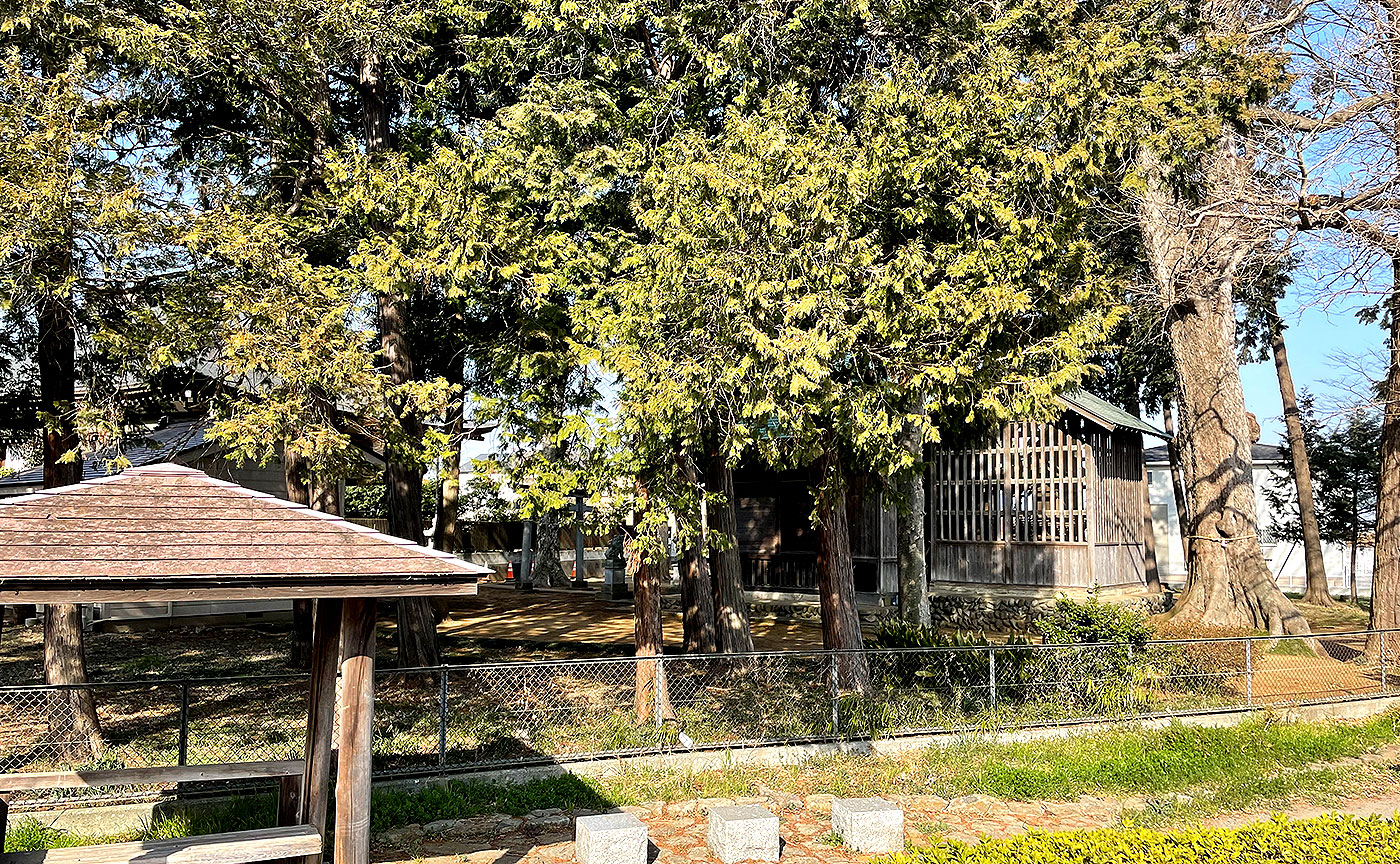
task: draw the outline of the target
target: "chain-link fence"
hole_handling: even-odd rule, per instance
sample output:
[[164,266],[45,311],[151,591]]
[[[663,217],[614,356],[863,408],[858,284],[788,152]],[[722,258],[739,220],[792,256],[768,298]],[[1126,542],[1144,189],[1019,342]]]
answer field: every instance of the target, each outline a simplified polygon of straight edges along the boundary
[[[809,651],[475,664],[416,670],[380,670],[376,687],[375,768],[379,775],[427,774],[452,769],[718,747],[881,737],[966,729],[999,730],[1036,725],[1346,700],[1400,693],[1394,669],[1400,630],[1310,636],[1188,640],[1137,644],[1045,645],[1021,644],[841,652]],[[0,772],[34,771],[299,758],[303,745],[307,680],[302,675],[251,678],[92,684],[88,687],[0,687]],[[93,701],[102,731],[95,743],[81,720],[84,696]]]

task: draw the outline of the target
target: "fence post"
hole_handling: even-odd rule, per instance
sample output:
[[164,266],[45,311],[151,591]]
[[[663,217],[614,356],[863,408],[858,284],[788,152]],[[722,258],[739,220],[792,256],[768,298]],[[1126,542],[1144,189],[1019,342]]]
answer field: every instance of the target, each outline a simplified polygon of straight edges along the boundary
[[1133,714],[1135,683],[1134,654],[1134,649],[1132,643],[1126,643],[1127,655],[1126,679],[1127,689],[1126,708],[1129,715]]
[[989,704],[992,709],[995,709],[997,701],[997,676],[995,647],[989,646],[988,650],[989,660]]
[[1387,650],[1388,632],[1382,630],[1380,641],[1380,673],[1381,691],[1385,692],[1388,688]]
[[178,765],[183,766],[187,764],[189,739],[188,731],[189,721],[189,681],[181,681],[181,692],[178,741]]
[[659,728],[663,726],[663,714],[664,690],[666,686],[664,660],[664,655],[658,655],[653,682],[655,725]]
[[1246,637],[1245,642],[1246,666],[1245,670],[1246,686],[1246,706],[1253,705],[1253,680],[1252,657],[1252,639]]
[[444,666],[440,673],[439,702],[439,732],[438,736],[439,766],[444,768],[446,764],[447,734],[448,673],[448,669]]
[[836,652],[831,652],[830,659],[831,723],[832,736],[837,736],[839,728],[839,663]]

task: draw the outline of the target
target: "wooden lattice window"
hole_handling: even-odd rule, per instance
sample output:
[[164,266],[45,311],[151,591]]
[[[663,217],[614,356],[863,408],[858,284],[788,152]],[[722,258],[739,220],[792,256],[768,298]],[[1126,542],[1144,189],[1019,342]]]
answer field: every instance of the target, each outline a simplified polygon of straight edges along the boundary
[[931,464],[929,509],[932,539],[941,542],[1087,543],[1089,513],[1088,490],[1089,468],[1087,445],[1069,431],[1065,423],[1020,422],[1008,424],[994,445],[978,449],[937,448]]

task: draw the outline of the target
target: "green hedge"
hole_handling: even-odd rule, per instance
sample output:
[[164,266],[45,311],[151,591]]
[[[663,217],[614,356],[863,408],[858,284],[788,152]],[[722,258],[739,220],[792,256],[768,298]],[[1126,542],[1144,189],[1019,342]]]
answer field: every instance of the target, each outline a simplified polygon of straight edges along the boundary
[[1005,839],[992,839],[973,845],[948,840],[886,859],[891,864],[1389,864],[1400,861],[1400,823],[1386,819],[1333,816],[1295,822],[1281,818],[1236,830],[1195,828],[1166,833],[1137,828],[1055,833],[1036,832]]

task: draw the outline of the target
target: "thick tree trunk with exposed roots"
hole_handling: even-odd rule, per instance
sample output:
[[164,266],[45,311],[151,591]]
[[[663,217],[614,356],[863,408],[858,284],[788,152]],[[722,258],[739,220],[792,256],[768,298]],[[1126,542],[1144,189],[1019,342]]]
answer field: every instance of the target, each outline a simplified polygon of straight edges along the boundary
[[[1392,259],[1394,287],[1388,303],[1389,343],[1389,362],[1382,386],[1384,405],[1380,446],[1379,484],[1377,502],[1370,626],[1373,630],[1400,628],[1400,255]],[[1380,641],[1378,636],[1371,636],[1367,651],[1373,654],[1379,651]]]
[[1275,307],[1273,314],[1271,345],[1281,396],[1288,443],[1294,475],[1305,556],[1306,590],[1302,598],[1303,602],[1326,606],[1339,605],[1330,593],[1317,518],[1309,458],[1306,449],[1299,408],[1288,359],[1282,325]]
[[1191,537],[1186,588],[1176,602],[1173,615],[1208,625],[1257,629],[1276,634],[1309,633],[1308,623],[1276,585],[1259,542],[1255,492],[1252,481],[1251,434],[1235,355],[1233,306],[1229,285],[1219,285],[1188,303],[1178,304],[1169,322],[1169,334],[1181,385],[1179,427],[1185,441],[1183,465],[1190,518],[1184,533]]
[[818,570],[822,627],[824,648],[831,651],[850,652],[838,655],[835,667],[838,673],[837,689],[863,691],[869,687],[869,669],[861,650],[863,645],[859,614],[856,604],[844,471],[837,453],[829,452],[823,458],[819,468],[820,476],[826,480],[826,491],[818,491],[817,516],[819,539]]
[[1145,181],[1139,202],[1140,229],[1157,296],[1163,310],[1180,387],[1178,423],[1188,516],[1182,536],[1189,538],[1187,582],[1172,615],[1212,626],[1233,626],[1282,634],[1309,633],[1308,623],[1280,590],[1266,564],[1259,540],[1251,454],[1253,438],[1238,369],[1235,336],[1234,279],[1243,262],[1271,241],[1239,207],[1252,182],[1253,167],[1241,154],[1240,142],[1227,130],[1214,152],[1202,155],[1201,175],[1206,201],[1180,198],[1167,178],[1170,171],[1148,150],[1141,152],[1138,167]]
[[709,485],[711,490],[720,494],[723,501],[709,509],[708,527],[712,540],[711,570],[715,588],[715,617],[718,648],[723,653],[746,653],[754,651],[747,598],[743,585],[741,565],[737,543],[737,523],[732,472],[720,454],[715,454],[711,463]]

